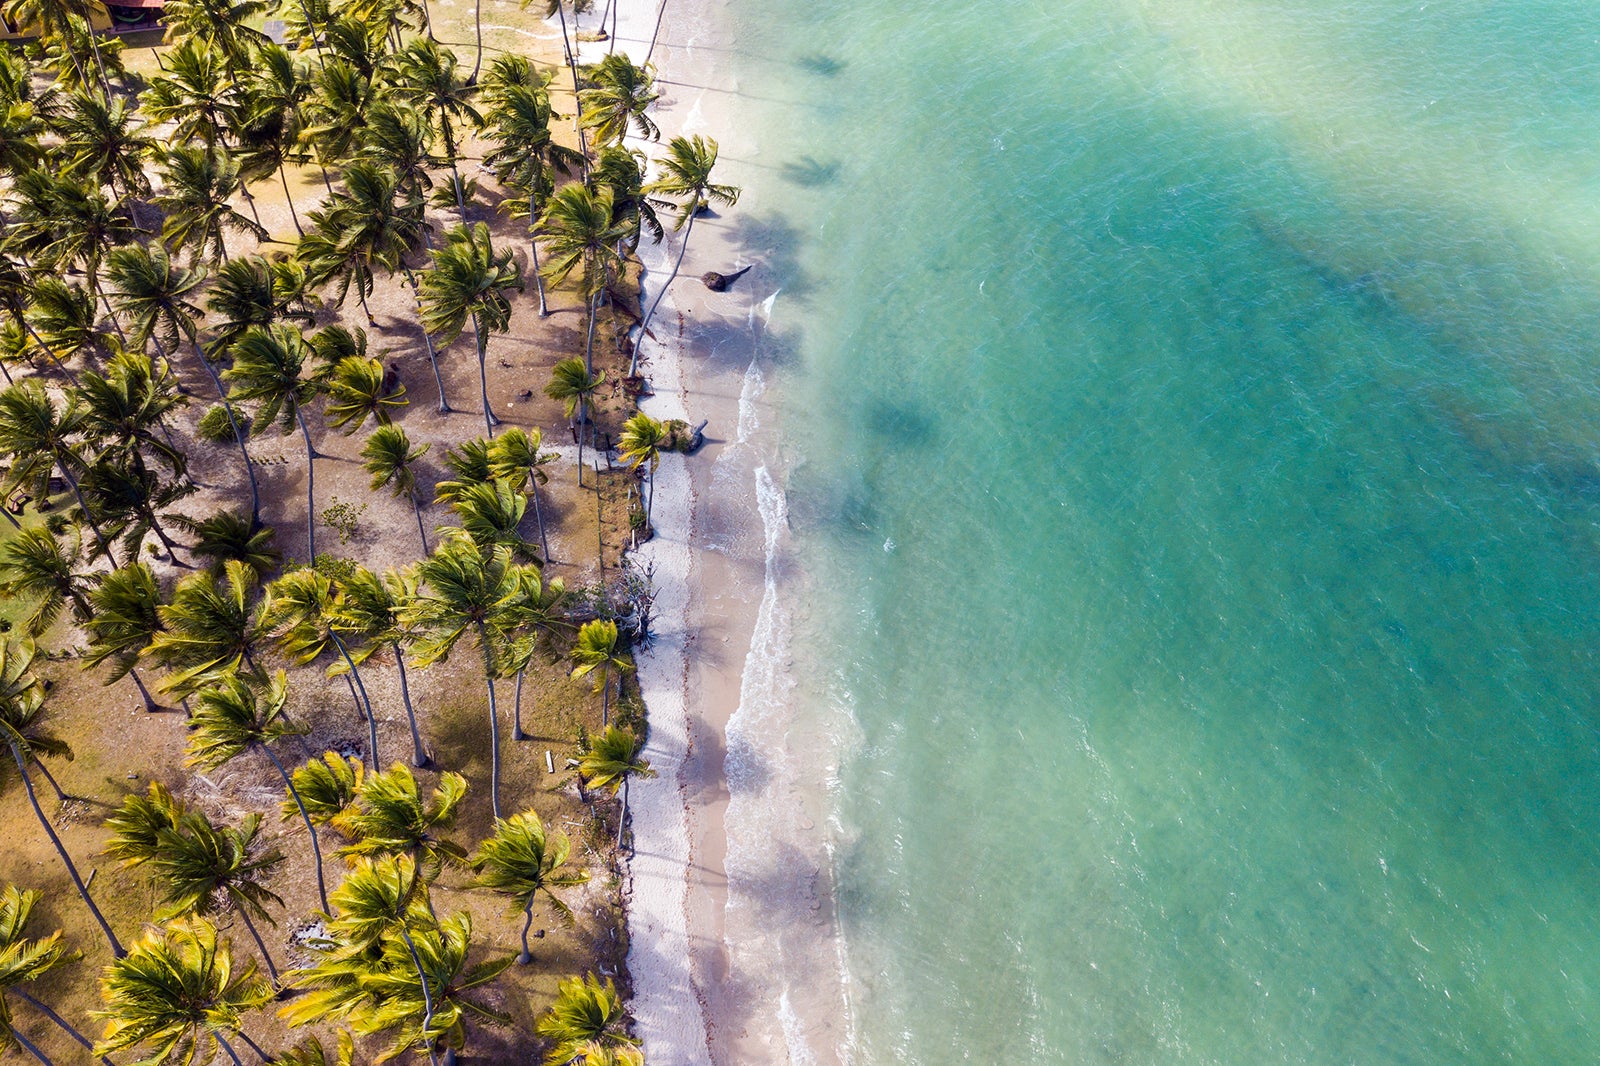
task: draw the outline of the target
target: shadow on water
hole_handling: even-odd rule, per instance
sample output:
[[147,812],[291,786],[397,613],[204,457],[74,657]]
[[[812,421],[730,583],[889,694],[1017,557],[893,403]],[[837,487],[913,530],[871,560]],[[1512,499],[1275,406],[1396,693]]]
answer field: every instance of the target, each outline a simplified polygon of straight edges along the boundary
[[784,181],[802,188],[818,188],[835,185],[839,182],[842,167],[838,161],[823,162],[811,156],[804,156],[800,160],[783,164],[779,169],[780,175]]
[[847,65],[845,61],[829,56],[813,53],[798,58],[795,62],[799,68],[809,73],[825,77],[833,77],[842,71]]

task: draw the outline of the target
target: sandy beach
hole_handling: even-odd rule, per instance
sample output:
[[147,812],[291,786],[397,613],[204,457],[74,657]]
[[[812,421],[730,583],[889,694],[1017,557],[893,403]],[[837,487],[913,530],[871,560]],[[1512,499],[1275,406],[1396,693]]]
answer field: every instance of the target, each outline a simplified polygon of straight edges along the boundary
[[[655,641],[639,661],[639,679],[650,711],[651,733],[646,753],[659,777],[635,785],[628,913],[634,1015],[650,1061],[684,1066],[714,1063],[827,1063],[843,1061],[848,1017],[842,997],[821,802],[796,783],[786,727],[788,616],[779,588],[788,578],[787,527],[774,415],[765,398],[764,328],[783,281],[767,271],[748,193],[739,205],[697,218],[686,257],[643,342],[644,370],[655,391],[643,408],[656,417],[707,421],[707,444],[692,457],[667,456],[657,476],[656,536],[639,554],[654,569],[657,588]],[[711,4],[670,4],[653,55],[661,96],[655,111],[663,145],[675,135],[709,135],[721,145],[716,181],[747,186],[760,151],[758,131],[737,127],[738,86],[731,29]],[[624,0],[616,44],[642,63],[659,10],[648,0]],[[646,307],[679,255],[678,234],[642,249]],[[706,271],[730,272],[748,266],[752,269],[725,293],[711,293],[698,279]],[[588,43],[583,57],[596,59],[606,44]],[[661,147],[641,141],[634,146],[658,156]]]

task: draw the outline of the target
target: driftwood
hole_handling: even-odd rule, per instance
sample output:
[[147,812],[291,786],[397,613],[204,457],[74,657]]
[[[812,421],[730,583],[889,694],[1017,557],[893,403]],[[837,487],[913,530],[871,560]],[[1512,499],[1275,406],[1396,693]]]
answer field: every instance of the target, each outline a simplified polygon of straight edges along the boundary
[[738,278],[750,270],[752,266],[747,266],[731,274],[726,275],[716,272],[708,272],[702,275],[701,279],[708,289],[714,292],[723,292],[728,290]]

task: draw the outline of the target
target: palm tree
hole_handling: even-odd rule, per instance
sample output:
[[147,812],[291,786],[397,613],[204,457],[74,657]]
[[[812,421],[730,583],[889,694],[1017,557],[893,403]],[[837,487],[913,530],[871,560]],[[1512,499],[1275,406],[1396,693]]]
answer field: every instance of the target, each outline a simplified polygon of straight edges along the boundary
[[401,617],[404,607],[417,593],[417,580],[410,572],[389,570],[380,575],[361,566],[344,583],[344,594],[334,625],[342,634],[347,634],[350,653],[356,664],[365,663],[383,647],[392,651],[399,673],[401,692],[413,741],[413,765],[419,768],[428,766],[430,762],[423,745],[409,690],[403,645],[411,639],[411,633]]
[[443,772],[427,799],[423,799],[412,769],[398,762],[385,773],[367,776],[352,803],[333,822],[353,841],[340,852],[349,858],[401,854],[414,860],[424,881],[435,881],[445,864],[465,861],[465,850],[439,833],[453,827],[469,785],[461,773]]
[[545,1056],[545,1066],[567,1066],[578,1061],[598,1061],[601,1056],[634,1048],[638,1042],[627,1034],[628,1020],[624,1006],[612,980],[608,978],[602,983],[594,974],[559,981],[556,1001],[536,1022],[535,1031],[553,1044]]
[[[37,26],[44,40],[66,40],[72,36],[72,19],[87,17],[93,8],[89,4],[71,0],[11,0],[3,6],[4,16],[18,26]],[[85,80],[81,63],[77,55],[69,50],[68,54],[81,82]]]
[[12,185],[17,202],[14,218],[19,247],[35,257],[34,268],[59,271],[74,266],[83,272],[90,291],[99,294],[99,272],[101,263],[114,248],[133,239],[138,230],[129,217],[98,188],[71,177],[58,177],[37,169],[20,175]]
[[541,452],[542,434],[536,427],[528,432],[519,427],[512,427],[489,445],[490,474],[493,478],[503,481],[517,491],[529,493],[532,498],[545,561],[551,559],[540,504],[539,485],[549,479],[542,468],[557,459],[556,453]]
[[304,295],[292,286],[282,267],[259,255],[231,258],[220,266],[207,297],[207,307],[214,317],[210,333],[210,346],[217,351],[226,351],[252,326],[265,327],[280,319],[292,319],[309,326],[315,315],[292,306]]
[[[592,0],[522,0],[523,9],[533,5],[541,14],[542,18],[546,19],[555,14],[560,21],[565,57],[572,79],[574,99],[581,102],[581,91],[576,62],[576,54],[568,33],[564,5],[570,2],[575,16],[591,7]],[[587,158],[588,148],[581,123],[575,115],[574,126],[579,137],[581,157]]]
[[485,482],[491,477],[489,452],[490,442],[482,437],[462,442],[457,449],[447,447],[444,456],[444,463],[454,477],[436,482],[434,493],[436,502],[448,504],[454,502],[468,487]]
[[79,379],[69,365],[77,356],[92,365],[105,350],[107,336],[99,327],[99,314],[94,296],[84,289],[53,276],[39,276],[32,280],[32,298],[27,306],[23,322],[41,349],[75,385]]
[[421,278],[424,328],[431,334],[440,334],[447,345],[459,336],[470,316],[476,345],[485,422],[490,438],[498,421],[491,409],[487,393],[486,368],[488,334],[508,331],[511,308],[506,293],[513,288],[521,292],[524,287],[519,268],[514,263],[511,252],[495,253],[487,225],[479,223],[470,228],[456,227],[446,233],[446,243],[436,252],[434,264]]
[[614,795],[621,789],[622,799],[616,844],[620,850],[628,813],[628,788],[630,779],[635,776],[648,778],[656,776],[648,761],[638,757],[644,745],[634,734],[615,725],[611,725],[598,737],[593,739],[590,750],[581,756],[579,772],[587,781],[589,787],[609,790]]
[[162,11],[162,20],[167,28],[167,40],[196,40],[209,51],[220,53],[231,70],[239,72],[249,69],[256,50],[272,42],[269,36],[251,24],[272,9],[273,4],[265,0],[172,0]]
[[217,827],[201,812],[188,810],[159,785],[153,782],[148,797],[130,796],[106,824],[114,830],[106,851],[128,866],[150,865],[163,909],[154,916],[160,922],[176,917],[209,916],[223,899],[239,912],[274,981],[279,975],[254,920],[272,921],[263,904],[271,902],[281,907],[284,901],[263,884],[263,877],[285,858],[276,849],[259,845],[262,817],[252,812],[239,827]]
[[607,287],[612,273],[623,265],[616,249],[630,234],[628,226],[615,218],[614,199],[609,189],[591,190],[582,185],[573,184],[562,187],[550,198],[536,233],[545,237],[550,257],[544,268],[544,276],[553,284],[560,284],[576,273],[585,302],[587,326],[584,368],[592,373],[592,351],[598,300]]
[[652,242],[659,243],[666,233],[657,213],[656,203],[644,194],[646,157],[642,151],[618,145],[610,145],[601,149],[590,173],[590,183],[593,187],[610,189],[613,199],[613,218],[626,227],[626,246],[636,247],[647,230]]
[[[465,203],[461,196],[462,185],[457,165],[456,127],[451,124],[482,126],[482,116],[472,105],[478,71],[476,64],[471,76],[463,81],[456,72],[456,58],[453,52],[439,47],[433,40],[419,39],[411,42],[398,56],[398,77],[393,88],[399,100],[409,102],[438,124],[438,130],[445,149],[445,160],[451,169],[462,225],[466,224]],[[478,57],[481,64],[481,38]]]
[[71,94],[67,111],[52,122],[62,141],[61,148],[65,177],[89,179],[110,189],[114,197],[137,198],[149,194],[150,187],[143,161],[156,142],[143,132],[149,127],[144,122],[134,123],[135,111],[120,97],[113,98],[91,91]]
[[155,635],[145,655],[169,672],[158,685],[158,691],[184,696],[209,688],[217,677],[245,668],[255,672],[254,652],[265,634],[252,601],[257,573],[242,561],[227,560],[220,580],[207,573],[190,574],[177,583],[170,602],[157,610],[164,629]]
[[[681,201],[673,229],[684,231],[679,254],[671,275],[665,280],[640,324],[640,339],[645,336],[651,319],[672,280],[677,277],[685,255],[695,219],[712,201],[731,206],[739,199],[740,190],[737,186],[713,183],[711,173],[717,160],[718,146],[716,141],[696,134],[692,138],[676,137],[669,143],[668,153],[660,162],[663,174],[645,188],[646,193]],[[630,377],[636,374],[640,346],[636,344],[630,368]]]
[[75,396],[70,395],[59,409],[38,378],[30,378],[0,391],[0,453],[11,457],[12,468],[4,484],[8,494],[21,485],[29,485],[36,499],[48,500],[51,469],[58,470],[71,489],[102,550],[106,550],[106,542],[85,499],[75,470],[82,470],[83,462],[76,439],[83,428],[83,411]]
[[659,139],[660,131],[648,114],[649,107],[660,97],[654,88],[654,69],[648,66],[636,66],[624,54],[612,52],[589,71],[591,87],[581,92],[581,122],[594,132],[596,146],[621,144],[631,126],[642,138]]
[[389,409],[407,406],[405,386],[392,376],[377,359],[349,356],[335,364],[325,383],[327,398],[325,416],[331,426],[342,429],[347,436],[357,431],[371,418],[381,426],[391,423]]
[[233,365],[222,375],[230,384],[229,399],[259,403],[250,430],[256,434],[275,422],[283,434],[289,434],[298,424],[307,454],[307,509],[308,559],[315,559],[315,522],[314,461],[316,457],[303,410],[321,391],[320,383],[314,378],[303,376],[306,352],[303,335],[296,329],[276,324],[268,327],[250,327],[232,346]]
[[421,513],[415,470],[415,465],[432,445],[428,443],[414,449],[402,426],[391,424],[384,424],[375,429],[363,447],[361,454],[365,470],[371,475],[371,488],[375,490],[387,486],[394,497],[405,496],[412,502],[424,554],[429,550]]
[[224,230],[232,230],[249,233],[259,241],[268,238],[267,229],[234,209],[228,200],[242,189],[239,166],[222,147],[180,146],[167,150],[161,172],[164,190],[152,199],[166,213],[161,232],[162,239],[173,253],[190,247],[194,259],[205,259],[209,247],[215,260],[228,261]]
[[118,307],[131,318],[130,341],[135,348],[141,348],[153,338],[163,359],[178,345],[180,336],[188,339],[196,357],[210,379],[222,403],[246,469],[251,491],[253,522],[259,521],[260,497],[255,471],[237,417],[214,367],[200,347],[195,322],[203,312],[190,298],[197,295],[207,276],[204,268],[176,269],[164,248],[130,245],[114,249],[107,258],[107,271],[115,290]]
[[0,741],[9,749],[33,812],[45,831],[85,904],[105,934],[114,953],[119,957],[124,954],[123,947],[95,903],[69,854],[39,804],[29,773],[29,765],[45,756],[72,757],[70,745],[46,729],[43,686],[30,670],[36,649],[30,639],[17,643],[0,640]]
[[668,433],[664,424],[641,411],[629,418],[624,424],[620,441],[622,458],[636,471],[641,465],[648,465],[648,481],[645,511],[646,527],[651,527],[651,506],[653,502],[653,478],[660,461],[662,446],[668,441]]
[[513,606],[511,636],[507,650],[508,666],[516,672],[516,686],[514,700],[513,739],[519,742],[526,739],[520,716],[524,678],[536,648],[538,631],[553,633],[567,624],[559,616],[559,609],[566,596],[565,583],[558,577],[545,582],[537,567],[525,567],[522,571],[524,586],[523,596]]
[[278,568],[282,560],[282,554],[271,546],[275,534],[271,527],[253,525],[247,517],[224,510],[199,521],[189,520],[177,523],[197,539],[190,551],[193,555],[207,559],[212,576],[219,576],[229,560],[244,563],[253,573],[253,580],[259,582]]
[[314,229],[301,239],[296,255],[305,265],[314,285],[336,278],[340,281],[334,305],[341,306],[352,285],[355,289],[369,323],[374,322],[366,301],[373,290],[375,266],[390,274],[400,267],[404,254],[419,243],[424,221],[421,200],[401,197],[396,172],[375,163],[358,160],[347,167],[344,174],[346,190],[333,196],[324,208],[308,213]]
[[186,765],[214,772],[250,748],[263,752],[279,773],[294,808],[305,824],[313,854],[319,894],[324,911],[329,907],[323,875],[321,852],[310,813],[297,787],[298,770],[293,779],[271,745],[284,737],[303,735],[307,730],[290,723],[283,709],[288,693],[285,673],[277,671],[264,689],[256,686],[231,670],[202,692],[190,722],[193,731],[186,749]]
[[[310,824],[329,826],[342,833],[336,821],[354,802],[365,777],[363,761],[355,757],[346,758],[336,751],[328,751],[319,759],[313,758],[293,773],[290,800],[283,802],[281,806],[283,820],[288,821],[299,815]],[[329,910],[325,902],[324,911]]]
[[419,564],[417,574],[427,591],[419,593],[401,612],[402,619],[423,634],[416,646],[414,664],[423,668],[447,657],[463,635],[471,633],[481,656],[489,700],[491,771],[491,802],[495,818],[499,818],[499,739],[495,679],[501,674],[496,656],[507,624],[513,620],[515,605],[526,591],[518,567],[513,563],[509,549],[500,547],[485,551],[463,532],[449,533],[430,556]]
[[197,141],[209,148],[227,140],[228,118],[233,112],[233,99],[238,82],[225,54],[209,47],[202,41],[192,38],[185,40],[166,54],[162,64],[163,74],[152,79],[140,102],[142,113],[153,123],[174,122],[172,142],[181,145]]
[[100,458],[128,463],[143,471],[147,453],[165,466],[174,476],[185,476],[187,458],[171,439],[165,424],[166,417],[189,402],[177,389],[177,379],[166,364],[158,366],[143,352],[122,352],[113,357],[104,375],[88,370],[82,376],[77,393],[82,402],[82,431],[85,438],[100,450]]
[[[485,117],[485,134],[499,146],[483,160],[503,186],[522,195],[509,206],[511,217],[520,217],[525,206],[531,238],[553,188],[555,172],[567,175],[584,164],[578,153],[554,142],[549,127],[552,114],[547,85],[549,76],[539,76],[530,83],[511,81],[493,94],[493,104]],[[530,239],[533,270],[542,318],[549,315],[537,241]],[[501,57],[491,71],[491,79],[503,60],[523,57]]]
[[578,465],[579,484],[582,482],[584,429],[589,423],[588,408],[606,378],[605,372],[593,373],[583,360],[572,356],[555,364],[551,373],[551,379],[544,389],[546,396],[563,403],[565,415],[570,421],[577,415]]
[[25,630],[35,637],[47,631],[69,605],[75,622],[84,623],[93,616],[88,594],[93,585],[91,577],[80,570],[77,549],[69,551],[45,526],[36,526],[19,531],[0,544],[0,597],[35,602],[22,621]]
[[262,629],[276,638],[279,648],[298,665],[308,665],[331,648],[337,652],[349,673],[353,696],[358,689],[357,707],[366,720],[369,733],[369,758],[373,766],[380,765],[375,716],[363,680],[335,623],[339,616],[343,592],[330,577],[313,568],[304,567],[285,574],[267,586],[260,614]]
[[153,571],[147,563],[134,561],[99,577],[88,592],[90,614],[83,626],[91,639],[83,662],[83,669],[91,669],[108,662],[112,665],[103,683],[109,685],[131,675],[149,713],[160,709],[137,671],[136,664],[162,627],[159,615],[160,591]]
[[96,514],[102,515],[107,524],[107,541],[120,542],[125,560],[137,559],[148,536],[154,534],[173,561],[177,562],[177,545],[160,524],[163,519],[175,525],[184,515],[161,511],[194,494],[198,489],[192,484],[166,479],[156,471],[112,457],[97,462],[86,471],[83,480],[83,494]]
[[538,556],[533,544],[521,536],[519,531],[528,500],[507,483],[497,478],[463,488],[450,503],[461,527],[485,553],[501,546],[508,549],[518,561],[537,561]]
[[634,669],[632,664],[618,654],[618,628],[615,622],[607,619],[596,619],[585,623],[580,627],[571,656],[576,665],[570,673],[573,678],[583,677],[598,669],[601,673],[594,688],[603,694],[603,724],[609,724],[609,676],[613,667],[621,673]]
[[191,918],[149,929],[131,951],[107,967],[100,985],[106,1008],[93,1016],[106,1020],[105,1035],[94,1051],[101,1055],[139,1046],[147,1052],[141,1064],[208,1062],[221,1048],[236,1066],[244,1066],[226,1036],[231,1032],[250,1042],[241,1029],[243,1015],[266,1004],[273,996],[270,986],[257,975],[253,961],[237,966],[226,941],[219,941],[215,926],[204,918]]
[[573,918],[570,908],[554,893],[554,889],[571,887],[588,882],[588,874],[582,871],[564,872],[563,868],[570,856],[571,846],[566,834],[558,830],[548,834],[538,815],[530,810],[496,823],[493,836],[483,841],[469,863],[480,874],[472,883],[474,887],[486,887],[508,897],[514,909],[524,915],[521,939],[522,950],[516,961],[524,966],[532,961],[528,938],[533,905],[541,892],[559,915],[570,924]]
[[23,891],[8,883],[0,892],[0,1053],[18,1044],[47,1066],[50,1062],[35,1045],[15,1029],[6,995],[12,992],[44,1014],[76,1042],[88,1049],[94,1045],[52,1009],[21,987],[49,974],[63,965],[81,959],[81,953],[69,950],[59,929],[40,939],[29,938],[24,931],[34,907],[43,896],[38,890]]
[[304,233],[287,179],[287,163],[303,161],[308,156],[298,142],[303,128],[302,105],[310,91],[310,82],[303,66],[281,45],[269,42],[256,48],[253,62],[243,73],[244,79],[236,94],[233,123],[238,140],[238,156],[245,181],[258,180],[273,172],[278,174],[297,233]]

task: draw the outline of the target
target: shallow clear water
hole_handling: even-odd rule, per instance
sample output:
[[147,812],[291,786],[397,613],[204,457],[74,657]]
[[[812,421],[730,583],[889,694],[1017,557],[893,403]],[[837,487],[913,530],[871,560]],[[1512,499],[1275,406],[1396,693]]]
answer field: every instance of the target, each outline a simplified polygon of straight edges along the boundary
[[1346,0],[1031,0],[1008,4],[753,0],[738,7],[744,119],[765,129],[743,207],[745,239],[782,281],[766,343],[782,393],[789,518],[807,581],[794,646],[802,714],[853,720],[850,758],[837,785],[838,887],[858,1063],[1588,1063],[1600,1037],[1600,689],[1593,658],[1600,641],[1600,387],[1595,370],[1600,280],[1600,39],[1589,4]]

